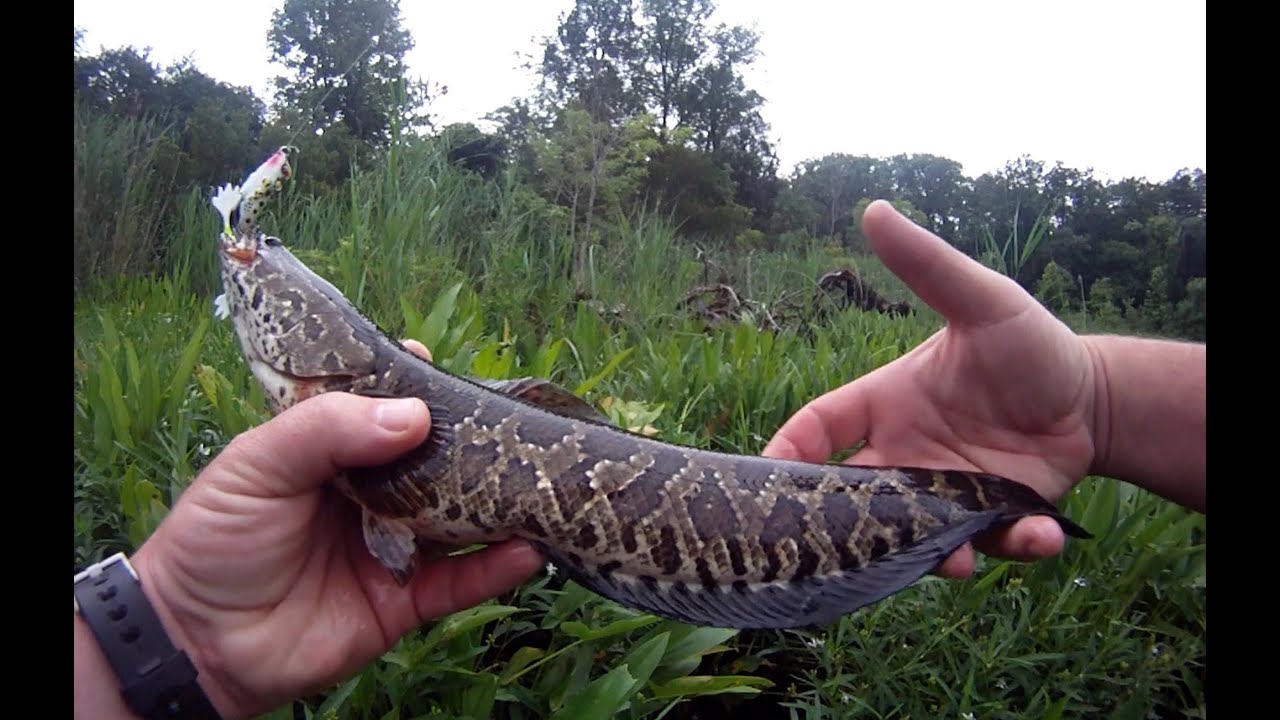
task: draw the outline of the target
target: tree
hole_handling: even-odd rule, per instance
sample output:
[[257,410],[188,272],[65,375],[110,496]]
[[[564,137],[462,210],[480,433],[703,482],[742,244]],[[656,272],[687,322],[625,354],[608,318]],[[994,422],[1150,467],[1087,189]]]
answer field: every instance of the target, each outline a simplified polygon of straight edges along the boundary
[[506,166],[507,140],[502,137],[483,132],[471,123],[454,123],[443,128],[436,140],[443,147],[450,162],[475,173],[488,180],[493,180]]
[[679,143],[667,143],[660,148],[649,162],[646,189],[650,199],[657,202],[660,208],[671,215],[684,234],[722,241],[731,240],[749,228],[751,214],[749,209],[734,202],[734,185],[726,168],[714,162],[711,156]]
[[622,121],[643,110],[643,98],[635,79],[640,67],[640,31],[634,20],[633,0],[577,0],[568,15],[562,15],[555,36],[543,39],[543,56],[540,69],[543,78],[542,101],[545,107],[566,107],[576,105],[586,111],[593,120],[608,122]]
[[151,48],[139,50],[131,46],[105,50],[96,56],[84,57],[79,55],[79,39],[74,63],[75,95],[85,105],[94,109],[107,110],[123,116],[137,119],[158,114],[163,108],[163,80],[159,68],[149,59]]
[[356,141],[374,147],[385,147],[389,142],[393,119],[406,128],[429,124],[427,116],[417,114],[431,98],[427,86],[407,79],[405,57],[414,44],[409,32],[401,26],[398,0],[285,0],[283,7],[274,12],[268,37],[271,53],[292,75],[275,78],[277,103],[300,114],[311,132],[321,131],[341,122]]
[[757,56],[758,35],[749,29],[720,25],[712,35],[711,42],[714,53],[694,73],[681,113],[694,130],[694,140],[703,151],[715,153],[727,144],[736,144],[739,148],[750,145],[763,134],[765,126],[758,111],[764,100],[758,93],[747,88],[741,69],[753,63]]
[[655,110],[660,122],[659,129],[665,141],[669,132],[683,121],[693,77],[706,51],[707,41],[704,24],[714,8],[710,0],[643,0],[643,15],[650,21],[643,34],[643,48],[646,64],[645,73],[641,79],[645,98]]
[[1036,285],[1035,296],[1047,309],[1059,316],[1064,315],[1072,310],[1075,304],[1073,300],[1075,293],[1074,283],[1070,274],[1055,262],[1051,260],[1046,266]]
[[182,150],[190,163],[189,177],[203,185],[219,184],[225,178],[241,176],[247,168],[255,167],[261,161],[259,143],[263,129],[266,109],[264,103],[247,87],[236,87],[218,81],[199,70],[188,58],[168,68],[164,85],[165,101],[165,117],[180,133]]
[[963,176],[961,163],[945,158],[928,154],[909,155],[902,154],[889,158],[886,169],[892,179],[895,196],[908,201],[923,214],[923,226],[953,242],[958,231],[959,215],[970,182]]
[[854,205],[862,198],[891,198],[892,175],[884,161],[866,156],[853,156],[841,153],[833,153],[817,159],[806,160],[795,169],[792,186],[813,204],[822,223],[809,229],[813,235],[839,236],[843,240],[853,216]]
[[1173,310],[1168,295],[1168,280],[1166,271],[1161,265],[1152,269],[1142,309],[1143,318],[1151,329],[1157,332],[1165,331],[1169,326],[1172,319]]
[[1092,314],[1101,324],[1104,329],[1116,327],[1120,319],[1120,315],[1118,303],[1122,300],[1110,278],[1102,277],[1096,280],[1089,289],[1087,307]]
[[571,107],[563,112],[556,129],[536,146],[540,170],[547,188],[558,203],[567,204],[571,218],[570,239],[574,249],[574,274],[579,293],[586,291],[587,251],[593,241],[593,222],[598,213],[608,214],[621,211],[625,202],[631,199],[644,180],[647,159],[658,147],[650,116],[642,114],[619,127],[593,118],[585,108]]

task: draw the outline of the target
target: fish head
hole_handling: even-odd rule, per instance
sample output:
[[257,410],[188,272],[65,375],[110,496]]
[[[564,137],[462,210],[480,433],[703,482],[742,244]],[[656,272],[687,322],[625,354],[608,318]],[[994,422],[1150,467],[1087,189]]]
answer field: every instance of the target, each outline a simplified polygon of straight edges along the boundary
[[225,291],[225,305],[243,354],[253,374],[265,392],[270,409],[276,413],[321,392],[349,389],[359,380],[375,374],[375,348],[381,339],[376,328],[330,283],[310,269],[285,247],[279,238],[259,233],[251,243],[223,240],[219,254]]

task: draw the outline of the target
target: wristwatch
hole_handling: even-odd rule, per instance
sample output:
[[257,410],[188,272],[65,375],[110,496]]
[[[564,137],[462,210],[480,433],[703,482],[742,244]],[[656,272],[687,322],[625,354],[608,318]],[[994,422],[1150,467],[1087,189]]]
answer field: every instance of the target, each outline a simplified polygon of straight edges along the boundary
[[109,663],[120,680],[125,701],[137,714],[148,720],[187,718],[195,720],[222,720],[197,681],[197,671],[187,655],[172,644],[152,606],[142,591],[138,574],[122,552],[101,561],[74,575],[74,606],[93,633]]

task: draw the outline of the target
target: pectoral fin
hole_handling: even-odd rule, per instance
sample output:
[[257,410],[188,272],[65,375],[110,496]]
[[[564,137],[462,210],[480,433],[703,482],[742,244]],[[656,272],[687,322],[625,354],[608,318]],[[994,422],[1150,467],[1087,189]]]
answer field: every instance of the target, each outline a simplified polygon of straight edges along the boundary
[[403,587],[409,582],[418,565],[418,548],[413,531],[405,522],[376,515],[366,508],[362,508],[362,518],[363,532],[366,545],[371,554],[388,569],[398,584]]

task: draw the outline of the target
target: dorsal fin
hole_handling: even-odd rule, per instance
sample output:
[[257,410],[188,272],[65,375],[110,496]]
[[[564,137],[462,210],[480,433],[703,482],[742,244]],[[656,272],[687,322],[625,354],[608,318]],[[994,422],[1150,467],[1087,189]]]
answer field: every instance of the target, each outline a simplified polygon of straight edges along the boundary
[[472,377],[468,377],[471,381],[487,388],[519,399],[552,412],[593,422],[616,426],[608,417],[584,400],[567,389],[544,378],[532,377],[524,377],[500,380]]

